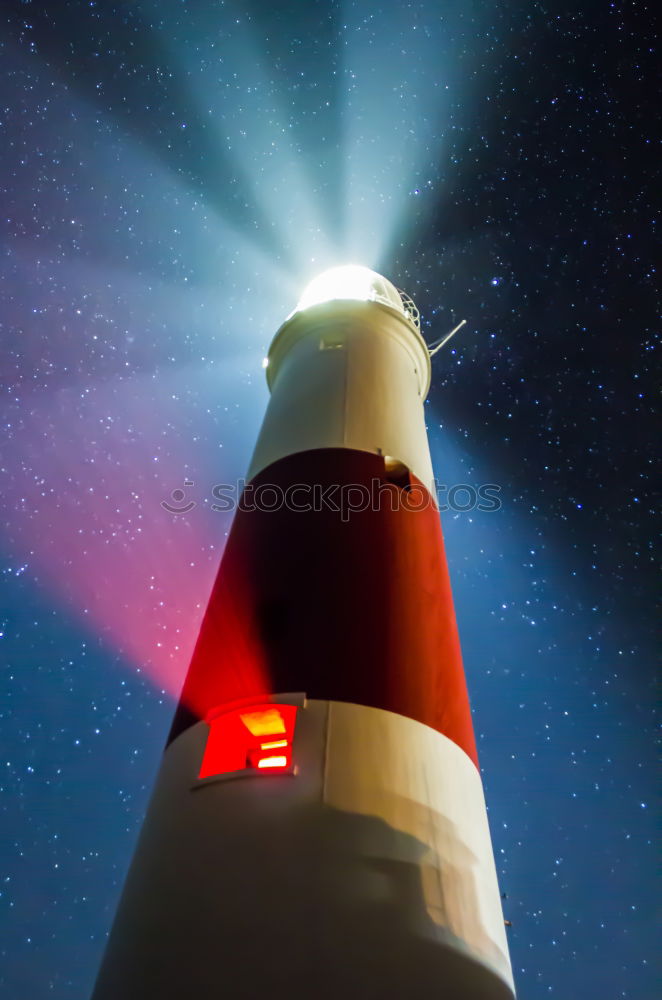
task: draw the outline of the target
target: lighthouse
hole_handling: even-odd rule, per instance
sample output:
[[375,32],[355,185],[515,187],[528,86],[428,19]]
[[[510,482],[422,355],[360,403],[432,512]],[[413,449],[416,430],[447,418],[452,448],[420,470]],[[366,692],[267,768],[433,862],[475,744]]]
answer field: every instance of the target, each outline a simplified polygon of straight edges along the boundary
[[423,413],[432,367],[415,305],[388,280],[365,267],[334,268],[313,281],[273,339],[265,368],[271,396],[211,595],[95,988],[94,1000],[180,1000],[184,997],[264,1000],[512,1000],[514,989]]

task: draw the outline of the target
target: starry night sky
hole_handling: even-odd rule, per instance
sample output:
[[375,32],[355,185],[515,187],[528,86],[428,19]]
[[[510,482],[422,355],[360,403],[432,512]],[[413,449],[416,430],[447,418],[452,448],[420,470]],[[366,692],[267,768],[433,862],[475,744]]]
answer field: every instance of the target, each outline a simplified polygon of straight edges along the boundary
[[[466,316],[468,324],[435,360],[427,418],[437,476],[444,484],[499,484],[502,506],[498,512],[449,512],[443,521],[515,974],[520,999],[655,998],[653,732],[652,359],[655,331],[655,47],[651,5],[638,2],[302,2],[6,2],[0,15],[1,348],[3,449],[2,603],[0,992],[4,1000],[79,999],[89,994],[229,523],[211,510],[211,488],[244,474],[267,399],[261,362],[271,338],[308,280],[327,266],[350,261],[376,267],[416,299],[430,343]],[[160,507],[185,482],[195,509],[177,518]]]

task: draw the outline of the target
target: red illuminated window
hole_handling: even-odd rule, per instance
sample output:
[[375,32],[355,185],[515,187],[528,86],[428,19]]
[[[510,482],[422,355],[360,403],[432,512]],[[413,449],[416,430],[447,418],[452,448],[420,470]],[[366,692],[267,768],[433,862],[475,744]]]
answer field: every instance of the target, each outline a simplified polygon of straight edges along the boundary
[[199,775],[200,779],[239,771],[254,771],[264,773],[276,773],[290,770],[292,763],[292,743],[297,709],[297,705],[274,703],[256,703],[216,710],[208,715],[209,732]]

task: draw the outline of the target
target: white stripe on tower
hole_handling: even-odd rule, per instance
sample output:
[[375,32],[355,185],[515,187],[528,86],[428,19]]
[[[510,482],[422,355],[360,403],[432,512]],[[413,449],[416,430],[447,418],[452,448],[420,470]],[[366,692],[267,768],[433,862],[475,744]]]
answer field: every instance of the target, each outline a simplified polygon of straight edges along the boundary
[[422,336],[401,312],[381,302],[327,302],[294,314],[280,329],[269,352],[267,375],[271,397],[249,470],[249,481],[284,456],[322,448],[344,448],[391,457],[401,462],[434,494],[433,475],[422,406],[430,384],[430,358]]

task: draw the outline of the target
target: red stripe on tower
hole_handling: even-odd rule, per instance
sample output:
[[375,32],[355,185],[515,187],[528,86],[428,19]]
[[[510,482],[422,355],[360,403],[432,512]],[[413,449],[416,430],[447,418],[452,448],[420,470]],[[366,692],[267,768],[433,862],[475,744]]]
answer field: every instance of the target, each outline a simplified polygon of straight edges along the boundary
[[430,380],[430,353],[418,330],[416,308],[386,280],[362,267],[331,271],[313,283],[274,339],[266,368],[271,397],[248,476],[200,632],[154,794],[97,985],[95,1000],[119,996],[209,994],[219,988],[228,997],[334,996],[429,997],[444,984],[445,996],[498,1000],[513,998],[512,980],[422,408]]
[[438,511],[428,489],[403,467],[387,468],[383,457],[351,449],[330,448],[298,453],[279,460],[254,477],[235,519],[182,694],[183,711],[178,714],[173,734],[222,703],[275,691],[306,691],[309,697],[350,702],[385,709],[418,720],[448,736],[476,762],[476,752]]

